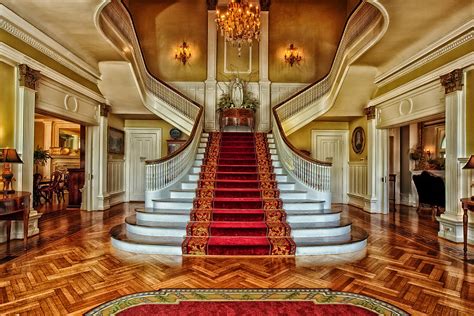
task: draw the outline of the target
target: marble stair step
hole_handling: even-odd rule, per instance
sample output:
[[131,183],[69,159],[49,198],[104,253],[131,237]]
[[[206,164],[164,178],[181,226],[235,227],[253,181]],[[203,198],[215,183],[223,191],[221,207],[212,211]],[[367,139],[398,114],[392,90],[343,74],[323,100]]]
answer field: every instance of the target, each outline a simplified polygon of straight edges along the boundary
[[112,244],[115,248],[125,251],[134,253],[149,254],[178,255],[182,255],[181,245],[184,239],[183,237],[171,237],[173,236],[164,237],[144,236],[127,232],[126,224],[121,224],[112,228],[110,232]]
[[293,239],[296,244],[296,255],[317,255],[338,254],[356,252],[364,249],[367,245],[368,234],[363,230],[355,226],[352,226],[351,233],[345,236],[333,237],[294,237]]

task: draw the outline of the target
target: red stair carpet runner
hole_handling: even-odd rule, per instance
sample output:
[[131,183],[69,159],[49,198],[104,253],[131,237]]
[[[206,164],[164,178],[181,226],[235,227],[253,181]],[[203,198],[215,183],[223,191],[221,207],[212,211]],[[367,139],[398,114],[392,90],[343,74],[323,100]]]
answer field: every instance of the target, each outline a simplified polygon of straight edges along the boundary
[[211,133],[201,169],[199,182],[188,225],[186,229],[187,235],[182,245],[183,254],[194,255],[294,255],[296,246],[290,235],[290,227],[286,221],[286,214],[282,207],[282,202],[279,198],[279,192],[275,178],[265,133],[225,133]]

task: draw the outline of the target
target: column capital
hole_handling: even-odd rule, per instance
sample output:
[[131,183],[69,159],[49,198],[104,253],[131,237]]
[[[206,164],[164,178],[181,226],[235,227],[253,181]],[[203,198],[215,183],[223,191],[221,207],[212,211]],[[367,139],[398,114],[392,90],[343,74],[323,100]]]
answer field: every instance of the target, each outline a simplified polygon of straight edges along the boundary
[[18,64],[20,86],[22,86],[35,90],[37,89],[37,83],[40,78],[40,72],[29,67],[28,65],[24,64],[20,64],[19,66]]
[[367,120],[372,120],[376,118],[376,107],[374,106],[369,106],[371,107],[364,108],[363,113],[367,116]]
[[111,106],[103,103],[102,103],[99,105],[100,109],[100,116],[105,117],[109,116],[108,115],[111,110]]
[[271,0],[262,0],[258,1],[260,2],[261,11],[269,11],[271,3]]
[[463,70],[461,69],[456,69],[451,72],[445,75],[440,76],[440,79],[441,83],[445,89],[445,94],[448,94],[457,91],[462,91],[463,83]]
[[219,1],[215,0],[206,0],[207,4],[207,7],[208,11],[216,10],[217,2]]

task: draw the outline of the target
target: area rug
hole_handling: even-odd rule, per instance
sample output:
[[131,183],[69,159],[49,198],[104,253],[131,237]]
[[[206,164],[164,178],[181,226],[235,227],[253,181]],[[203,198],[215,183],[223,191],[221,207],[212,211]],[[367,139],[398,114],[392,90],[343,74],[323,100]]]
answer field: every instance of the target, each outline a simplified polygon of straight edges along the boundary
[[336,315],[340,316],[347,315],[354,316],[377,315],[410,315],[404,311],[388,303],[363,295],[345,292],[338,292],[325,289],[164,289],[157,291],[128,295],[101,305],[84,315],[94,315],[146,316],[157,315],[229,315],[246,315],[250,316],[259,315],[306,315],[325,316]]
[[186,237],[182,245],[183,255],[294,255],[296,247],[291,235],[291,230],[286,220],[286,214],[284,210],[274,173],[266,135],[262,133],[211,133],[201,168],[200,177],[197,190],[186,231]]

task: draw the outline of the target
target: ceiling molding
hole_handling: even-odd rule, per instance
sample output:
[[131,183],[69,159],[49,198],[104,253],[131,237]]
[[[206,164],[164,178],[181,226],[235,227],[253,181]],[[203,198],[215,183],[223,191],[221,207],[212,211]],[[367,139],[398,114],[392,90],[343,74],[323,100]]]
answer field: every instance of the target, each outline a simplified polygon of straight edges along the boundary
[[439,40],[433,43],[413,56],[409,58],[404,62],[394,67],[388,71],[376,77],[374,82],[379,86],[383,86],[426,64],[435,59],[455,49],[465,43],[474,38],[474,20],[472,20],[451,32]]
[[446,74],[450,72],[454,69],[462,68],[465,72],[466,68],[474,64],[474,51],[472,53],[465,55],[458,59],[450,62],[426,74],[415,79],[376,98],[369,101],[367,107],[373,106],[377,106],[387,101],[395,98],[410,91],[418,88],[427,84],[434,82],[441,87],[440,76]]
[[45,76],[64,85],[65,86],[90,98],[101,103],[105,103],[105,98],[100,94],[80,84],[66,76],[52,69],[30,57],[20,52],[9,46],[4,43],[0,43],[0,60],[5,61],[12,65],[25,64],[34,69],[40,71],[41,75]]
[[2,4],[0,4],[0,29],[4,30],[19,39],[51,58],[62,65],[70,69],[82,77],[96,84],[100,78],[100,74],[98,70],[71,52],[66,48],[28,22],[19,16]]

